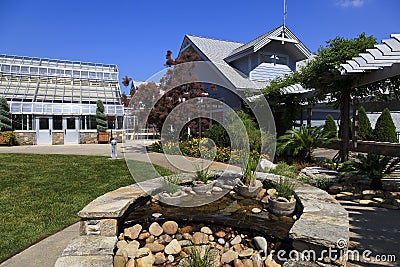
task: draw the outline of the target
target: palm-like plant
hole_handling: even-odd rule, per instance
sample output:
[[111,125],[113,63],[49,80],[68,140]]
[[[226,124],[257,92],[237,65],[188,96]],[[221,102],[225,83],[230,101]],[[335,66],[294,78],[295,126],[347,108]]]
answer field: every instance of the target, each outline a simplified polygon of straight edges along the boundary
[[329,137],[329,133],[323,133],[323,127],[319,127],[301,126],[300,129],[296,129],[288,130],[285,134],[278,138],[277,147],[276,151],[278,155],[290,155],[298,158],[303,159],[308,162],[311,161],[312,151],[317,147],[331,142],[337,139],[336,137]]
[[350,161],[345,164],[344,168],[346,172],[368,176],[371,180],[371,189],[382,189],[382,184],[381,180],[384,176],[392,173],[395,171],[400,169],[399,162],[400,164],[400,158],[395,158],[388,156],[383,156],[379,154],[369,153],[365,156],[364,154],[358,154],[355,161]]

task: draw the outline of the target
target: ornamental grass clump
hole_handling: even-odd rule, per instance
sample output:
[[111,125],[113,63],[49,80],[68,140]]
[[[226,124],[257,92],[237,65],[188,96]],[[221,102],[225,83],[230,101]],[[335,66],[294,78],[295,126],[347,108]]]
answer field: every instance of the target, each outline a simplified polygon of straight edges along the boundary
[[208,246],[203,249],[202,246],[192,246],[190,249],[190,253],[188,257],[187,258],[182,261],[184,261],[183,266],[188,267],[210,267],[215,266],[216,255],[215,251],[211,250],[212,249]]
[[175,175],[171,175],[171,176],[162,177],[164,178],[161,180],[162,187],[165,192],[169,194],[173,194],[179,190],[180,183],[180,179],[179,177]]
[[286,198],[287,200],[291,200],[294,196],[295,185],[290,179],[286,178],[279,178],[279,182],[275,185],[276,193],[277,191],[277,196],[280,197]]

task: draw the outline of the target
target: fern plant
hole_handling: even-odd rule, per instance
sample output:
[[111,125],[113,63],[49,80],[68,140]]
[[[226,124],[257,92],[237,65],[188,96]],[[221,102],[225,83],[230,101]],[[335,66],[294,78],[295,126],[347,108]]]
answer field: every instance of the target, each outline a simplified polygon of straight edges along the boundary
[[364,154],[358,154],[355,161],[350,161],[346,162],[343,168],[344,172],[365,175],[371,179],[371,189],[382,189],[382,184],[381,180],[384,176],[392,173],[395,171],[400,169],[399,162],[400,164],[400,157],[395,158],[388,156],[383,156],[379,154],[368,153],[366,157]]
[[315,148],[319,146],[327,144],[338,138],[334,137],[329,137],[330,132],[324,133],[322,127],[301,126],[299,129],[288,130],[285,134],[278,138],[277,147],[276,151],[278,155],[287,155],[296,157],[307,162],[311,162],[312,153]]

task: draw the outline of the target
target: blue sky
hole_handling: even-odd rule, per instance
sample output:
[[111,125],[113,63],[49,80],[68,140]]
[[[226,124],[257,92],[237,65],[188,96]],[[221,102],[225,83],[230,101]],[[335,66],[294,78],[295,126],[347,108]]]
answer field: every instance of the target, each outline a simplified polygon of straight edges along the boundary
[[[121,78],[126,75],[138,80],[145,80],[163,68],[166,50],[171,49],[175,57],[185,34],[195,35],[242,42],[247,42],[283,23],[283,0],[256,0],[240,1],[212,0],[193,1],[133,0],[129,1],[81,0],[56,1],[52,0],[0,0],[0,53],[18,55],[118,64]],[[288,8],[287,25],[313,53],[320,47],[324,45],[326,40],[339,36],[351,38],[362,32],[375,36],[378,40],[389,38],[391,33],[400,33],[400,0],[287,0]]]

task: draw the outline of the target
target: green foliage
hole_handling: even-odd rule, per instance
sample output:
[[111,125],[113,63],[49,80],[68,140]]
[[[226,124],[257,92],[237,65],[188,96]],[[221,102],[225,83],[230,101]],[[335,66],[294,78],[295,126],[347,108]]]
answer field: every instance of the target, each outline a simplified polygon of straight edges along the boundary
[[363,106],[361,106],[358,111],[358,138],[361,140],[366,141],[371,139],[372,137],[372,133],[373,129],[372,129],[370,121]]
[[[14,154],[5,153],[0,155],[0,205],[1,209],[0,216],[0,262],[39,241],[79,221],[78,212],[94,199],[106,193],[124,186],[130,185],[134,182],[127,166],[127,162],[121,159],[109,161],[108,157],[69,155]],[[154,172],[152,164],[142,162],[130,161],[131,166],[135,173],[135,177],[143,177],[143,179],[149,179],[171,174],[169,170],[155,166],[158,173]],[[59,179],[61,173],[66,179]]]
[[196,174],[194,178],[196,181],[200,181],[204,183],[206,183],[212,176],[209,171],[209,167],[211,166],[207,166],[206,168],[203,168],[203,166],[197,165],[193,165],[195,170],[195,174]]
[[241,152],[239,156],[241,161],[242,176],[242,180],[245,185],[251,185],[254,183],[256,175],[256,171],[259,163],[260,158],[259,155],[252,154],[246,153]]
[[287,131],[284,135],[278,138],[277,147],[276,151],[278,155],[294,156],[295,157],[302,161],[310,162],[313,150],[317,147],[331,142],[336,138],[328,138],[327,134],[323,134],[322,127],[301,126],[299,130],[295,129]]
[[204,136],[210,139],[212,139],[217,147],[230,147],[230,141],[229,136],[225,129],[222,125],[218,124],[214,124],[207,130]]
[[386,175],[390,174],[399,169],[400,158],[395,158],[388,156],[384,156],[377,154],[372,153],[368,153],[367,156],[360,154],[356,155],[356,160],[346,162],[342,170],[346,173],[352,173],[356,174],[365,175],[371,179],[371,187],[375,189],[382,189],[381,179]]
[[6,98],[2,97],[0,99],[0,131],[11,131],[12,129],[10,117],[9,107],[7,102]]
[[276,192],[277,190],[278,197],[283,197],[289,200],[293,197],[295,188],[295,184],[290,179],[286,178],[279,178],[279,182],[275,185]]
[[318,177],[314,182],[313,180],[313,185],[323,190],[325,190],[329,189],[329,187],[333,185],[333,182],[329,179],[325,177],[321,176],[322,177]]
[[204,252],[202,246],[191,246],[190,248],[190,252],[189,256],[185,259],[181,260],[183,261],[183,266],[188,267],[210,267],[215,266],[215,261],[217,254],[213,251],[211,250],[209,246],[205,247]]
[[294,179],[297,175],[296,174],[298,170],[296,166],[290,165],[289,165],[285,162],[278,162],[275,169],[273,169],[269,170],[269,174],[270,173],[283,176]]
[[97,128],[98,132],[105,132],[107,129],[107,119],[105,114],[104,113],[104,106],[102,101],[101,100],[97,100],[96,116]]
[[0,135],[2,135],[4,138],[7,145],[12,146],[19,145],[17,137],[15,133],[11,131],[4,131],[6,132],[1,132]]
[[176,175],[171,175],[169,176],[163,177],[163,179],[161,181],[161,185],[164,191],[170,194],[172,194],[178,191],[179,189],[180,182],[180,178]]
[[385,108],[382,113],[378,119],[376,123],[375,128],[373,131],[373,137],[374,141],[383,142],[399,143],[398,142],[398,140],[396,132],[396,128],[391,117],[389,109]]
[[322,133],[328,138],[333,138],[337,137],[337,127],[333,117],[329,114],[326,117],[326,119],[325,124],[323,128],[323,132]]

